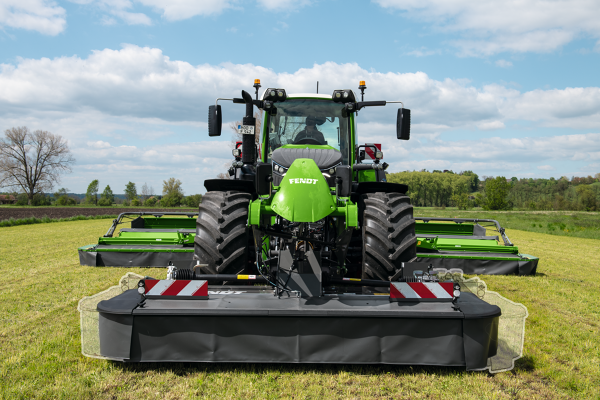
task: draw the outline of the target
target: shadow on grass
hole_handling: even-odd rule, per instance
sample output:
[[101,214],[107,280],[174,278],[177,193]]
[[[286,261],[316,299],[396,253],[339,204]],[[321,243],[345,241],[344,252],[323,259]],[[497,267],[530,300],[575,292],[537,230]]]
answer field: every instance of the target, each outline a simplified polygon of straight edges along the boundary
[[450,376],[465,373],[487,373],[485,372],[467,372],[464,367],[418,366],[392,365],[364,364],[320,364],[252,363],[137,363],[122,363],[114,361],[108,361],[115,367],[127,372],[143,373],[148,371],[161,372],[170,372],[178,376],[185,376],[196,373],[228,373],[267,374],[271,373],[284,374],[291,373],[295,374],[302,373],[337,374],[341,372],[362,375],[379,375],[391,373],[397,375],[423,375]]
[[516,374],[518,372],[530,372],[535,370],[535,360],[533,357],[529,356],[524,356],[519,359],[515,361],[515,367],[512,371],[513,374]]

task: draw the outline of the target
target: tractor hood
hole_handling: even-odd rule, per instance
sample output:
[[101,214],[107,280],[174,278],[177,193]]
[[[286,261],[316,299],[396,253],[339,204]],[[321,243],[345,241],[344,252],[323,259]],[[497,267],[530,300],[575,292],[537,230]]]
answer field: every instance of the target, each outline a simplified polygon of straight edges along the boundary
[[331,195],[329,187],[319,168],[313,159],[301,158],[297,158],[292,163],[282,180],[278,190],[273,199],[271,205],[271,209],[286,220],[294,222],[315,222],[320,220],[332,213],[336,209],[336,205]]

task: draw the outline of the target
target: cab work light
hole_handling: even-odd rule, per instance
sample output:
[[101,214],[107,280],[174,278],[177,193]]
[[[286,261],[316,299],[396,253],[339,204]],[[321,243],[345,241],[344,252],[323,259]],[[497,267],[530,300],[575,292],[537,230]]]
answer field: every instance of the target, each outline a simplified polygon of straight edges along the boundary
[[332,100],[335,102],[348,103],[352,103],[356,102],[355,96],[353,91],[348,89],[343,89],[345,90],[334,90],[333,94],[332,95]]
[[269,88],[264,92],[263,99],[264,101],[277,102],[282,102],[286,100],[287,96],[285,89]]

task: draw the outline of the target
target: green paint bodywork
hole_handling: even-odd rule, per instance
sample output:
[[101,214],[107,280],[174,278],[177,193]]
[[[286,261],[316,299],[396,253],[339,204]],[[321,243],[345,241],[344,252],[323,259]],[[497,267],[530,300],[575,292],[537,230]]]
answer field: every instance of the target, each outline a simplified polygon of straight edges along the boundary
[[288,170],[279,187],[279,189],[272,199],[271,206],[272,210],[286,220],[294,222],[315,222],[324,218],[337,210],[336,204],[331,195],[329,186],[316,164],[314,160],[301,158],[294,161]]
[[[313,159],[297,159],[290,167],[280,185],[273,187],[274,195],[252,201],[249,205],[249,225],[274,225],[278,215],[292,222],[315,222],[327,217],[344,219],[345,228],[358,227],[358,206],[348,198],[337,199]],[[417,239],[417,256],[429,258],[454,258],[459,259],[513,261],[517,259],[537,260],[536,257],[518,253],[518,246],[506,246],[497,240],[478,238],[473,235],[473,224],[458,224],[417,222],[415,228]],[[148,252],[182,252],[190,254],[190,261],[194,251],[194,242],[196,223],[195,218],[159,218],[144,216],[144,230],[151,231],[134,230],[130,232],[120,232],[114,237],[100,237],[97,245],[89,245],[78,248],[79,252],[121,252],[125,253]],[[262,135],[260,155],[262,162],[268,162],[268,134],[270,114],[266,111],[262,124]],[[357,143],[356,120],[353,112],[349,117],[349,149],[355,149]],[[376,181],[375,170],[353,172],[353,178],[359,182]],[[338,149],[328,145],[301,145],[285,144],[284,148]],[[354,151],[350,151],[348,159],[351,166],[356,163]],[[264,237],[263,250],[267,251],[268,237]],[[324,98],[299,97],[295,99],[315,99],[328,101]],[[450,238],[446,236],[465,236],[465,238]],[[425,235],[434,235],[437,237],[425,237]]]
[[[417,256],[432,258],[454,258],[480,260],[508,260],[521,259],[536,260],[536,257],[525,254],[519,254],[517,246],[506,246],[495,240],[473,239],[473,224],[428,223],[417,222],[415,228],[417,238]],[[180,232],[181,229],[190,229],[195,226],[195,219],[189,218],[161,218],[145,217],[145,230],[152,229],[161,230],[172,229],[172,232],[120,232],[114,237],[107,238],[101,237],[96,245],[81,246],[78,251],[117,252],[129,253],[137,251],[150,252],[179,252],[190,253],[190,258],[194,252],[193,243],[195,233]],[[250,204],[250,224],[259,225],[262,216],[268,216],[270,224],[273,224],[273,218],[276,214],[271,208],[269,201],[258,199]],[[349,201],[345,204],[337,204],[335,210],[327,215],[334,217],[345,218],[347,227],[358,227],[357,216],[358,212],[356,204]],[[441,237],[427,238],[419,235],[442,235],[465,236],[465,239],[453,239]],[[327,204],[335,203],[335,197],[328,194]],[[490,255],[481,254],[473,255],[469,252],[486,253]],[[434,252],[443,250],[443,254]],[[153,248],[143,247],[149,245]]]
[[100,237],[97,244],[106,245],[187,245],[193,245],[195,233],[193,234],[182,233],[175,229],[174,232],[121,232],[115,237]]
[[443,251],[491,252],[496,253],[518,254],[518,249],[514,246],[508,246],[500,245],[497,241],[493,240],[461,239],[452,239],[436,237],[434,238],[420,238],[418,233],[417,236],[417,248],[432,250]]

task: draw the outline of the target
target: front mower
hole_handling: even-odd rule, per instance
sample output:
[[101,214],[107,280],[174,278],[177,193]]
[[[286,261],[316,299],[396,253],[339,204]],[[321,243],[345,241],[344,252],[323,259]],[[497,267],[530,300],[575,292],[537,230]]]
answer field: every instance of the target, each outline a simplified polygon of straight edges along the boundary
[[[267,89],[259,100],[259,82],[255,82],[256,98],[242,90],[242,98],[223,99],[246,105],[246,112],[239,130],[243,136],[241,149],[235,149],[229,179],[205,180],[206,194],[200,204],[193,241],[193,262],[184,269],[170,263],[167,279],[139,278],[135,288],[96,303],[100,357],[130,362],[161,361],[406,364],[462,366],[469,370],[487,369],[498,350],[501,308],[464,289],[460,279],[448,279],[448,271],[436,269],[433,261],[420,262],[416,247],[426,241],[430,259],[445,251],[444,240],[466,240],[440,237],[452,230],[442,227],[419,234],[405,185],[386,182],[382,151],[356,144],[355,114],[364,108],[398,103],[396,138],[407,141],[410,136],[410,112],[400,101],[364,101],[365,82],[361,82],[361,102],[350,89],[335,90],[332,95],[306,94],[288,95],[284,89]],[[220,104],[209,106],[209,136],[220,136],[222,118]],[[261,146],[256,146],[254,106],[264,111]],[[477,229],[473,224],[470,241],[486,241]],[[191,247],[191,236],[183,237],[178,245]],[[364,163],[366,152],[373,152],[373,163]],[[463,236],[470,234],[461,226]]]

